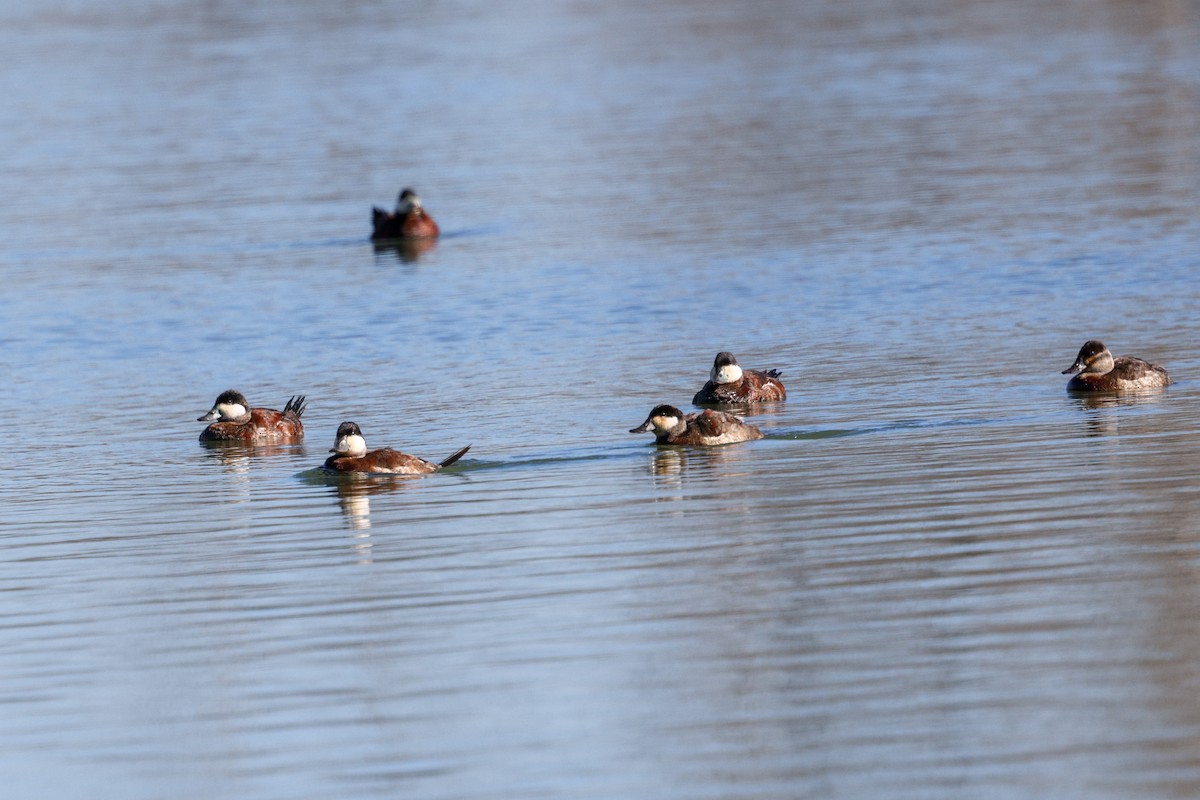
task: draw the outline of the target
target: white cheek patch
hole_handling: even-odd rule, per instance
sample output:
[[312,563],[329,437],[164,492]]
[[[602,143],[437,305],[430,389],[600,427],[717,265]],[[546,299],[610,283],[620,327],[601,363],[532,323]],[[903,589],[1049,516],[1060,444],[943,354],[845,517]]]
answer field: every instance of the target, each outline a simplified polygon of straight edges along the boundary
[[247,411],[245,407],[237,403],[221,403],[216,406],[216,410],[221,420],[230,420],[239,418],[246,415]]
[[339,438],[335,446],[336,452],[341,455],[346,455],[354,457],[360,457],[366,453],[366,446],[364,437],[357,435],[349,435]]
[[653,417],[651,422],[656,432],[661,432],[668,431],[675,427],[679,421],[678,417],[661,415]]
[[743,373],[742,369],[737,364],[733,364],[723,366],[719,368],[714,368],[711,373],[711,379],[718,384],[725,384],[734,383],[741,380]]

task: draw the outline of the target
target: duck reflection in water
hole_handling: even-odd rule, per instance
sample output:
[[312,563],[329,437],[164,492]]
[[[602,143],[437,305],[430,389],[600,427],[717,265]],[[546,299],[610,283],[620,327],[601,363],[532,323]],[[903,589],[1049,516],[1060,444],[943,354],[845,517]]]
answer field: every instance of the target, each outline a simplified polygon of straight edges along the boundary
[[239,501],[251,499],[249,494],[253,467],[264,459],[283,457],[292,458],[303,445],[287,445],[283,444],[257,445],[235,440],[202,440],[205,457],[214,459],[220,463],[224,472],[233,478],[226,484],[227,488],[236,488]]
[[[416,487],[417,483],[398,475],[369,475],[365,473],[343,473],[332,479],[336,482],[333,488],[337,496],[339,505],[350,529],[356,532],[354,546],[360,563],[371,562],[372,543],[370,539],[371,519],[371,497],[383,495]],[[325,477],[322,482],[331,482],[331,478]]]
[[352,473],[339,476],[335,489],[340,507],[352,529],[357,530],[367,530],[371,528],[371,510],[370,499],[372,495],[381,495],[398,491],[414,486],[413,482],[395,478],[374,478],[361,473]]
[[[653,499],[655,504],[677,504],[688,499],[693,494],[688,487],[707,487],[699,490],[706,493],[716,484],[724,484],[746,473],[745,460],[754,458],[747,451],[736,448],[715,447],[707,448],[655,448],[647,465],[657,491]],[[683,513],[683,507],[676,505],[670,509],[664,505],[659,511],[674,514]]]
[[205,442],[206,457],[213,458],[219,462],[225,475],[221,487],[221,503],[242,503],[249,502],[251,498],[251,466],[252,456],[257,457],[261,448],[255,448],[238,442]]
[[735,448],[726,448],[716,447],[699,449],[683,448],[656,448],[651,457],[649,472],[659,478],[668,478],[678,482],[680,478],[689,475],[696,477],[721,475],[720,468],[740,462],[745,456]]
[[[1088,436],[1093,437],[1115,436],[1121,433],[1122,414],[1120,410],[1140,406],[1163,403],[1166,397],[1162,391],[1151,389],[1138,391],[1115,393],[1081,393],[1071,392],[1067,398],[1071,405],[1083,411]],[[1144,418],[1125,415],[1130,425],[1142,426]]]
[[386,485],[394,482],[377,483],[366,480],[363,475],[343,475],[336,488],[340,508],[345,516],[349,527],[353,532],[353,547],[358,564],[373,564],[373,543],[371,539],[370,495],[393,490],[400,487]]
[[389,253],[393,253],[399,262],[406,265],[416,264],[424,254],[434,249],[438,242],[434,239],[404,239],[382,242],[375,242],[374,247],[377,257]]

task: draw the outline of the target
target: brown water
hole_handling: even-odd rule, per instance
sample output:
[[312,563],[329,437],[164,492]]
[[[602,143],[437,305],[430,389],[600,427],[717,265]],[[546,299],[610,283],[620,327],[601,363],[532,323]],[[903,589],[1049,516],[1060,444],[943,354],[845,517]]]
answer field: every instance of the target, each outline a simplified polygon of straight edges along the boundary
[[[132,1],[2,8],[0,248],[0,413],[11,449],[0,479],[0,768],[7,798],[966,798],[1191,798],[1200,794],[1200,643],[1197,334],[1200,329],[1200,8],[1194,3],[922,3],[194,4]],[[790,400],[755,417],[767,439],[708,451],[658,449],[628,432],[660,401],[685,407],[722,348],[752,367],[782,369]],[[270,407],[306,392],[308,441],[266,452],[200,446],[196,419],[229,386]],[[370,442],[438,459],[471,442],[460,469],[418,481],[337,481],[317,473],[339,421],[359,421]],[[1088,337],[1167,365],[1178,382],[1160,395],[1091,401],[1066,395],[1061,371]],[[376,251],[366,241],[371,204],[388,205],[403,185],[417,186],[445,235],[423,254]]]

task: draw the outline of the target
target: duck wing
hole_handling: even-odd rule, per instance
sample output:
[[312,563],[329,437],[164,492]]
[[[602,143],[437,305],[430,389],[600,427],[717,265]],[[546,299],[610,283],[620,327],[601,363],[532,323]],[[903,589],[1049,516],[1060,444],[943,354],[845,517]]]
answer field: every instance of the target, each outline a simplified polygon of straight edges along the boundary
[[781,373],[775,369],[764,372],[753,370],[745,370],[743,379],[748,385],[753,387],[753,391],[749,394],[755,400],[768,402],[786,399],[786,391],[782,383],[778,378]]
[[1165,368],[1158,364],[1153,364],[1137,357],[1121,356],[1114,359],[1114,366],[1108,375],[1122,381],[1146,381],[1151,374],[1156,373],[1163,379],[1164,386],[1170,380]]
[[1127,356],[1121,356],[1114,359],[1113,367],[1109,374],[1114,377],[1124,380],[1134,380],[1155,368],[1148,362],[1139,358]]
[[689,415],[688,423],[689,427],[694,427],[703,437],[718,437],[727,432],[730,427],[742,424],[740,419],[733,414],[709,409],[695,415]]

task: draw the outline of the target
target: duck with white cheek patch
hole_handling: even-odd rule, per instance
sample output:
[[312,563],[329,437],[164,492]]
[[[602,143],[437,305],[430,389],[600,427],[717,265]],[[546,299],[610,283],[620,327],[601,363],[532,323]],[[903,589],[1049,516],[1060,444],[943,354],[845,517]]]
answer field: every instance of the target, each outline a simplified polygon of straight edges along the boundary
[[735,405],[781,401],[786,399],[786,389],[778,378],[781,373],[777,370],[760,371],[741,368],[732,352],[722,351],[716,355],[709,380],[693,398],[694,405]]
[[428,474],[454,464],[470,449],[471,445],[462,448],[439,463],[433,462],[389,448],[368,451],[364,436],[356,423],[348,421],[342,423],[337,430],[334,447],[329,451],[333,454],[323,463],[326,469],[338,472],[411,475]]
[[436,239],[440,233],[438,225],[425,210],[419,197],[412,188],[404,188],[400,194],[394,212],[389,212],[374,206],[372,212],[373,231],[371,239],[377,242],[410,239]]
[[735,415],[720,411],[710,410],[685,415],[676,407],[664,404],[653,408],[643,425],[630,429],[630,433],[654,432],[658,444],[712,446],[761,439],[764,435],[760,429],[743,421]]
[[239,441],[256,444],[299,442],[303,437],[303,426],[301,419],[306,403],[305,395],[293,396],[285,405],[282,411],[263,408],[253,408],[239,391],[228,390],[218,396],[211,410],[196,421],[211,422],[200,434],[200,441]]

